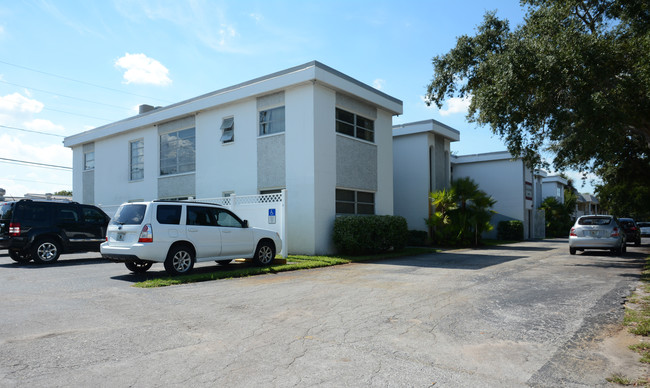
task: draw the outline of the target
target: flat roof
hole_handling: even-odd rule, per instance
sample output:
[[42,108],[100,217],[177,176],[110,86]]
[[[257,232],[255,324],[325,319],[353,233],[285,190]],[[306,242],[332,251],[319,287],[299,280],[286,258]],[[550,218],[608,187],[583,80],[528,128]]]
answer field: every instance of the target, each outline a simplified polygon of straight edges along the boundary
[[290,86],[311,82],[317,82],[381,108],[395,115],[402,114],[403,108],[402,101],[376,89],[317,61],[312,61],[307,63],[234,85],[163,107],[159,107],[149,111],[80,133],[66,137],[63,142],[65,147],[72,147],[131,130],[188,116],[200,111],[236,101],[268,94],[282,90]]
[[427,132],[440,135],[452,141],[460,141],[460,132],[457,130],[445,124],[433,119],[393,125],[393,137],[403,136],[408,135]]

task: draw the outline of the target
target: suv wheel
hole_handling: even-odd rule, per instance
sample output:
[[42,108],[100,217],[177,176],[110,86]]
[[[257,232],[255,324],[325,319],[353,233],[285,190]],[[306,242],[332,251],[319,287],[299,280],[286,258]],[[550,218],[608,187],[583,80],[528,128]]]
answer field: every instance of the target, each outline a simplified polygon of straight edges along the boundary
[[191,249],[186,246],[178,246],[174,247],[170,250],[164,263],[165,269],[170,275],[179,275],[189,273],[193,267],[194,263],[194,255]]
[[258,244],[253,260],[255,264],[264,266],[271,264],[275,256],[274,247],[272,243],[265,241],[263,241]]
[[125,264],[126,268],[130,270],[132,272],[137,274],[144,273],[151,268],[151,267],[153,263],[149,262],[126,262]]
[[58,260],[61,252],[61,248],[58,242],[48,239],[41,239],[35,244],[32,249],[31,255],[35,262],[41,264],[48,263],[52,263]]
[[18,251],[10,250],[9,251],[9,255],[11,259],[19,263],[28,263],[31,259],[31,257],[27,254],[23,254]]

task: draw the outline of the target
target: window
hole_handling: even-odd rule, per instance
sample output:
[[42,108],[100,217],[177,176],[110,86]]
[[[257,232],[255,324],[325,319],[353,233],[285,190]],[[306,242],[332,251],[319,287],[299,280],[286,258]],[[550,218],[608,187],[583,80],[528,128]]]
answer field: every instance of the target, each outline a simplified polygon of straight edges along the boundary
[[94,208],[84,206],[82,207],[83,211],[84,221],[91,224],[101,225],[106,222],[106,218],[103,213],[98,210]]
[[229,118],[225,118],[222,123],[221,128],[220,128],[222,132],[221,141],[223,143],[230,143],[234,142],[234,119],[235,118],[231,117]]
[[157,205],[156,215],[157,221],[161,224],[176,225],[180,224],[182,206],[178,205]]
[[144,178],[144,139],[141,139],[130,142],[130,176],[129,178],[131,181],[136,180],[140,180]]
[[167,133],[160,136],[160,175],[168,175],[195,171],[195,128],[189,128],[183,130]]
[[90,151],[92,152],[88,152],[84,153],[84,170],[94,170],[95,166],[95,158],[94,151]]
[[336,131],[343,134],[354,137],[371,142],[374,142],[374,121],[347,111],[337,108],[336,109]]
[[262,111],[259,112],[259,134],[260,136],[278,133],[281,133],[285,131],[285,106],[275,108]]
[[336,189],[336,214],[362,214],[366,215],[371,214],[375,214],[375,204],[374,193],[339,189]]
[[241,220],[233,214],[223,209],[214,209],[216,221],[218,226],[224,227],[228,227],[243,228],[243,224]]

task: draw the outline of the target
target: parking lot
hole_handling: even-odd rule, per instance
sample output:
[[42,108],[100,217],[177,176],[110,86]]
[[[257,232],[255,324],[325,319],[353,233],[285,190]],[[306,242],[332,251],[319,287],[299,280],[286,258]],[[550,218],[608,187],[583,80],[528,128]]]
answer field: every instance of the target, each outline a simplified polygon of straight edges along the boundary
[[[637,286],[642,266],[650,250],[650,238],[640,247],[629,246],[624,258],[596,251],[569,256],[567,239],[525,242],[496,248],[449,251],[435,254],[236,279],[223,280],[152,289],[131,287],[147,276],[165,276],[162,265],[156,265],[145,275],[131,275],[122,264],[109,263],[94,253],[63,256],[57,264],[45,266],[15,264],[4,252],[0,253],[0,387],[103,386],[117,387],[138,386],[324,386],[439,387],[476,386],[607,386],[605,379],[615,373],[642,376],[649,370],[637,361],[639,356],[625,348],[630,337],[619,330],[625,297]],[[217,263],[196,265],[198,271],[219,270]]]

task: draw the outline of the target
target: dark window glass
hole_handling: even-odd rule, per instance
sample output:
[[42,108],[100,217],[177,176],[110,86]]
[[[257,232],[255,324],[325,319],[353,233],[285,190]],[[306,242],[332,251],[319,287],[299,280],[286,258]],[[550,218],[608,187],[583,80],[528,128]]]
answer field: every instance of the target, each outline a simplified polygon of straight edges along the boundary
[[210,226],[214,226],[217,224],[213,221],[213,217],[211,215],[211,208],[206,207],[188,206],[187,209],[187,218],[186,223],[187,225]]
[[0,208],[0,219],[6,220],[10,220],[12,217],[13,213],[14,203],[8,202],[5,203],[4,202]]
[[340,133],[374,143],[374,121],[344,110],[336,108],[336,131]]
[[103,224],[106,222],[106,218],[104,214],[98,210],[94,208],[87,207],[83,207],[83,210],[84,220],[86,223],[97,224]]
[[354,203],[338,202],[336,202],[336,213],[339,214],[355,214],[355,208]]
[[336,192],[336,214],[375,214],[375,204],[374,193],[349,190],[337,189]]
[[180,220],[181,216],[182,206],[178,205],[157,205],[157,213],[156,217],[157,221],[161,224],[169,224],[176,225],[180,224]]
[[343,201],[354,202],[355,200],[355,192],[350,190],[346,190],[338,189],[336,191],[336,200],[339,201]]
[[117,211],[111,222],[112,224],[129,225],[140,225],[143,219],[146,209],[146,205],[142,204],[127,204],[120,206]]

